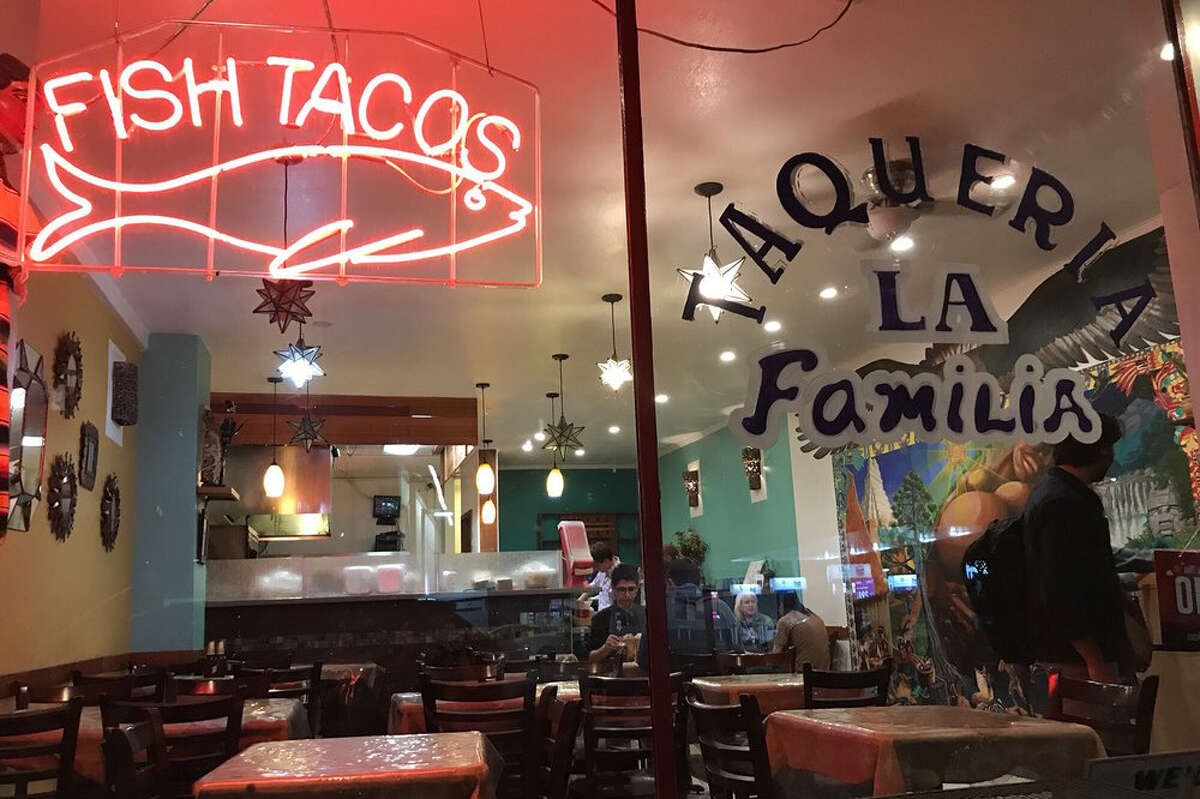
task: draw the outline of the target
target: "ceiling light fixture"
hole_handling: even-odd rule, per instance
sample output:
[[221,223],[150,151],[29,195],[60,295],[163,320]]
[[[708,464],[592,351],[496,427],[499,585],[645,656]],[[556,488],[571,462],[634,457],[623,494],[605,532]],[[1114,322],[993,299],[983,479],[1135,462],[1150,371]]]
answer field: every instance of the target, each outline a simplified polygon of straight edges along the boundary
[[267,378],[273,387],[272,422],[272,461],[265,471],[263,477],[263,489],[266,497],[274,499],[282,496],[285,486],[285,476],[282,469],[277,462],[277,450],[278,446],[276,436],[277,404],[277,387],[283,378],[278,376],[272,376]]
[[546,439],[546,435],[543,431],[539,430],[533,434],[533,439],[540,443],[544,442]]
[[[553,449],[553,462],[552,469],[547,473],[546,482],[546,490],[548,498],[560,498],[563,492],[565,481],[562,473],[557,464],[558,449],[547,446],[546,449]],[[550,418],[554,419],[554,403],[559,394],[555,392],[548,392],[546,395],[550,401],[551,407]]]
[[782,328],[782,324],[777,320],[770,320],[765,322],[763,326],[764,332],[773,333],[779,332]]
[[[699,183],[694,189],[695,193],[706,198],[707,202],[710,239],[710,248],[703,258],[701,268],[687,270],[677,267],[677,271],[690,286],[699,275],[700,280],[699,289],[701,296],[706,299],[746,303],[752,300],[737,283],[745,256],[725,265],[720,265],[715,247],[712,216],[712,197],[723,191],[723,185],[717,182],[709,182]],[[708,308],[715,322],[719,322],[723,309],[718,305],[703,303]]]
[[491,385],[486,382],[480,382],[475,385],[480,391],[481,402],[480,402],[482,426],[481,442],[484,446],[477,451],[478,464],[475,479],[476,490],[480,496],[489,496],[495,490],[496,476],[490,460],[494,455],[494,450],[490,449],[491,440],[486,437],[486,389]]
[[1016,184],[1016,178],[1011,174],[1005,173],[994,176],[989,186],[995,190],[1002,190],[1010,188]]
[[297,389],[303,388],[308,381],[314,377],[325,376],[324,370],[315,362],[321,357],[320,346],[307,346],[303,338],[303,322],[299,322],[300,334],[295,343],[289,343],[287,348],[273,351],[282,361],[277,368],[281,376],[289,380]]
[[614,435],[619,434],[621,429],[619,426],[614,424],[608,427],[608,432]]
[[669,400],[669,395],[664,393],[660,393],[655,396],[655,402],[659,404],[666,404]]
[[547,440],[542,448],[555,450],[556,456],[565,458],[569,451],[582,447],[582,443],[579,436],[585,428],[568,421],[565,416],[565,394],[563,374],[563,363],[570,357],[567,353],[557,353],[551,357],[559,364],[560,390],[556,396],[559,397],[559,422],[547,425],[545,431]]
[[481,520],[483,525],[491,525],[495,523],[497,514],[496,510],[496,506],[492,498],[489,497],[483,505],[481,509]]
[[1175,49],[1172,42],[1165,42],[1162,46],[1159,52],[1160,59],[1164,61],[1172,61],[1175,57]]
[[889,246],[890,250],[894,253],[901,253],[911,251],[916,244],[913,238],[906,234],[901,234],[892,240]]
[[606,361],[597,363],[601,373],[601,382],[612,390],[617,392],[626,383],[632,381],[631,363],[629,359],[618,359],[615,330],[615,304],[622,300],[622,295],[615,293],[607,293],[602,296],[603,301],[610,304],[610,318],[612,334],[612,353]]
[[830,300],[835,298],[838,296],[839,292],[837,288],[832,286],[828,286],[820,290],[818,297],[824,300]]
[[385,444],[382,449],[384,454],[395,456],[410,456],[416,454],[422,445],[416,444]]
[[736,353],[731,350],[727,350],[720,353],[719,356],[720,361],[727,363],[734,361],[736,358]]
[[584,457],[586,453],[585,449],[581,447],[576,449],[573,453],[578,457]]
[[533,448],[532,441],[527,439],[522,445],[521,448],[524,452],[531,452]]

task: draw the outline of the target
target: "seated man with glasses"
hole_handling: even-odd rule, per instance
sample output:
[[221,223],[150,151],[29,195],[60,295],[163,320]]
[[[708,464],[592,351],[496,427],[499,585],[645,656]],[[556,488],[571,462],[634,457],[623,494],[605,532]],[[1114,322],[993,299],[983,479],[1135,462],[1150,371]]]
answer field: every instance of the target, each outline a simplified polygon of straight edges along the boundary
[[633,565],[621,564],[612,569],[611,576],[611,589],[613,604],[595,614],[592,619],[589,641],[589,661],[600,662],[612,657],[623,650],[627,655],[626,659],[633,660],[632,653],[636,651],[636,644],[627,644],[645,631],[645,610],[637,601],[639,587],[638,571]]

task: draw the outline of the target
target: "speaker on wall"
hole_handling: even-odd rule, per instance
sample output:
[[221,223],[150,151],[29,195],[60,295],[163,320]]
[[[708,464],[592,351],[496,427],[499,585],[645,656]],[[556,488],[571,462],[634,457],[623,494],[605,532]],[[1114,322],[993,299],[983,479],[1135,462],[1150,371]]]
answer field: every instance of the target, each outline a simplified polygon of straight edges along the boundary
[[137,364],[125,361],[117,361],[112,364],[112,380],[113,392],[111,418],[114,423],[123,426],[136,425],[138,417],[138,368]]

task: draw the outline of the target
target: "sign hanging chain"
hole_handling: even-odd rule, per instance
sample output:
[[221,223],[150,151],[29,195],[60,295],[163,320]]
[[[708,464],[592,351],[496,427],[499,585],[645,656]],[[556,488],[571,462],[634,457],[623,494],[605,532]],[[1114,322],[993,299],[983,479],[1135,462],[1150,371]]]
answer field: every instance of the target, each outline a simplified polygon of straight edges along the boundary
[[494,74],[490,59],[484,14],[482,0],[477,0],[483,47],[485,64],[488,70],[489,76],[493,76]]

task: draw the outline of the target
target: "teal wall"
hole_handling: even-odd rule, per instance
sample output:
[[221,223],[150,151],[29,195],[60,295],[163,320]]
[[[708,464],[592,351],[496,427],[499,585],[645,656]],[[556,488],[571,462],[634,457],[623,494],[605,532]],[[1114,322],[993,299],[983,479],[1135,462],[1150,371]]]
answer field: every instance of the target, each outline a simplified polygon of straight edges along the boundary
[[200,412],[208,405],[210,389],[210,354],[196,335],[152,334],[139,366],[138,490],[134,515],[134,535],[131,646],[133,652],[196,649],[204,647],[205,568],[195,563],[197,523],[196,498]]
[[[705,577],[714,584],[720,584],[723,578],[735,576],[740,583],[750,560],[767,559],[778,576],[798,576],[796,520],[793,496],[791,461],[786,436],[763,453],[768,499],[751,504],[748,483],[741,460],[742,445],[725,427],[701,439],[660,457],[661,508],[664,542],[671,542],[675,531],[693,528],[710,546],[704,566]],[[703,515],[690,518],[682,477],[688,463],[695,460],[700,462]]]
[[[638,512],[636,469],[563,469],[565,485],[562,497],[555,499],[548,498],[545,491],[546,469],[505,469],[501,467],[498,474],[499,496],[499,530],[501,551],[525,551],[538,549],[538,513],[585,512]],[[619,556],[623,562],[640,563],[636,515],[619,516]],[[557,541],[557,519],[547,519],[542,522],[544,538]]]

